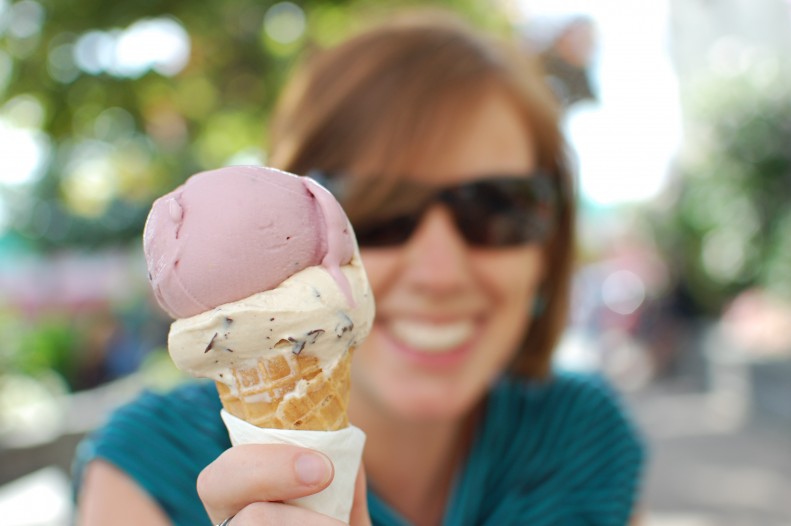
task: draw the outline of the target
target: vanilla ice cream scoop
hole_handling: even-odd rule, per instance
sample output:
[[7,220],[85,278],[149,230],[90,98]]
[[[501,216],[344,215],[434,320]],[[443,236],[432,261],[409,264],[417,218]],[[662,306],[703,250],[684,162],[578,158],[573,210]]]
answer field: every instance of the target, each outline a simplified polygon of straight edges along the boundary
[[321,265],[329,271],[349,301],[353,302],[349,285],[339,267],[351,261],[355,248],[355,242],[344,212],[328,191],[310,179],[273,169],[253,166],[237,166],[199,173],[193,176],[184,184],[155,202],[146,223],[143,242],[150,282],[159,303],[173,318],[186,318],[276,287],[290,276],[308,267]]

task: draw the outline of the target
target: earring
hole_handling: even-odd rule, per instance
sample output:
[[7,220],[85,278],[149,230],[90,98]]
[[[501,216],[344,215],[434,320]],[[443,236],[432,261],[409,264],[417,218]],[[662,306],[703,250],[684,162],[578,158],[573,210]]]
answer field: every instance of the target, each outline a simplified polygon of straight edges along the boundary
[[547,305],[547,301],[542,293],[538,293],[533,297],[532,314],[533,319],[540,318],[544,313],[546,309]]

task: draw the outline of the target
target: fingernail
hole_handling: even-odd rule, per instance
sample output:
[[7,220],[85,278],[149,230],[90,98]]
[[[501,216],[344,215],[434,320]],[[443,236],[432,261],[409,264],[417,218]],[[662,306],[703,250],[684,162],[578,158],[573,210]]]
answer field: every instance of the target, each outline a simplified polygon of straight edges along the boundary
[[311,485],[318,485],[329,479],[331,467],[323,455],[307,453],[298,455],[295,461],[295,469],[297,477],[302,484]]

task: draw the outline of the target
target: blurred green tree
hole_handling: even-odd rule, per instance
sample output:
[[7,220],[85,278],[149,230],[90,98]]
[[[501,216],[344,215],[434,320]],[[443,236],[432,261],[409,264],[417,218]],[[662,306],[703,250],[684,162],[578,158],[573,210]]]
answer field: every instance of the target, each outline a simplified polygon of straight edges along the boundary
[[[63,247],[96,247],[125,243],[139,236],[152,199],[181,183],[190,173],[232,163],[265,163],[266,123],[277,94],[295,59],[306,49],[335,42],[360,25],[365,18],[402,6],[431,4],[454,9],[485,25],[496,24],[506,29],[504,13],[489,1],[453,0],[419,2],[359,0],[306,0],[287,2],[245,0],[193,2],[181,0],[149,0],[115,3],[98,0],[0,0],[0,144],[0,164],[0,192],[12,230],[40,251]],[[8,185],[2,181],[15,177],[24,181]]]
[[701,313],[717,316],[732,298],[745,289],[758,287],[778,296],[791,300],[791,152],[791,84],[779,68],[765,69],[762,75],[760,68],[729,79],[716,79],[697,92],[691,102],[692,114],[687,153],[680,166],[677,200],[653,222],[668,259],[675,264],[680,285]]

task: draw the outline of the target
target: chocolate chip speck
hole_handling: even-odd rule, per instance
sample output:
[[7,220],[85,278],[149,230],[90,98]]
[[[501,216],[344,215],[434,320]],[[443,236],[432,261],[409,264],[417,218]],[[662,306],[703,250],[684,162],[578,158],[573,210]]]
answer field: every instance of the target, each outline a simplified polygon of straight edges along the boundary
[[296,355],[300,354],[304,348],[306,344],[306,340],[297,340],[289,336],[288,341],[292,342],[293,346],[292,347],[292,353]]
[[214,342],[218,334],[216,331],[207,345],[204,351],[204,353],[206,353],[210,351],[213,347]]
[[308,343],[312,344],[316,342],[319,337],[325,332],[323,329],[316,329],[312,330],[307,333],[308,339]]
[[272,317],[271,316],[270,321],[275,321],[275,319],[276,318]]
[[344,313],[340,313],[341,318],[338,324],[335,329],[335,333],[338,338],[341,338],[345,334],[350,331],[354,330],[354,324],[350,318]]

